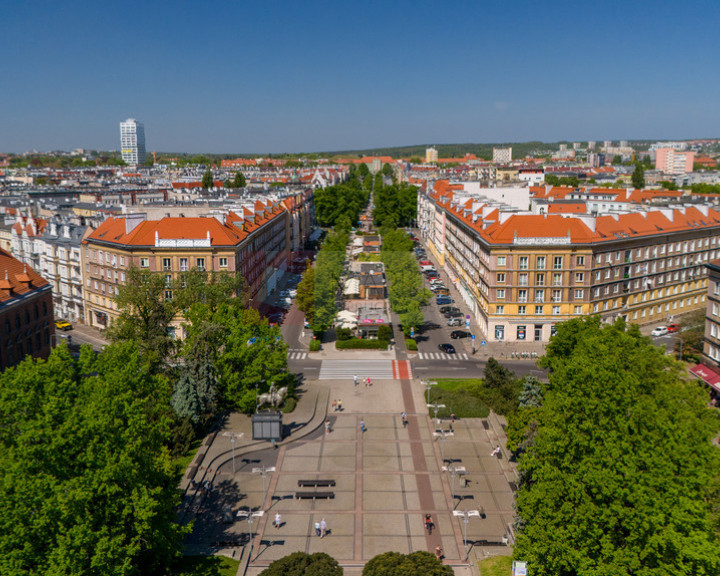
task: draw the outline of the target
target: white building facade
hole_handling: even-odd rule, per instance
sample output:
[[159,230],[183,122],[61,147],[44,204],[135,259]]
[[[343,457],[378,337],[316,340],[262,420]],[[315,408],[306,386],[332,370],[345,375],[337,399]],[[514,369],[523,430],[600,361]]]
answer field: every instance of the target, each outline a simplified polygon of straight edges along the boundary
[[125,121],[120,123],[121,149],[122,159],[129,165],[136,165],[143,164],[146,160],[146,155],[144,125],[136,120],[131,118]]

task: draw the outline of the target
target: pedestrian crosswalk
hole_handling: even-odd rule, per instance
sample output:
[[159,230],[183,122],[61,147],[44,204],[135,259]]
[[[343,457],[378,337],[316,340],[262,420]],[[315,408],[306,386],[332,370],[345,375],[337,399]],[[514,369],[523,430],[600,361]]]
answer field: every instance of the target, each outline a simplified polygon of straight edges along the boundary
[[437,352],[420,352],[417,357],[421,360],[469,360],[469,356],[465,353],[453,354],[449,354]]
[[336,379],[352,379],[356,375],[359,382],[364,382],[367,377],[374,379],[394,379],[393,364],[393,360],[354,360],[338,359],[336,360],[322,360],[319,376],[319,380]]
[[303,360],[307,358],[307,352],[302,350],[289,350],[288,353],[288,359],[291,360]]

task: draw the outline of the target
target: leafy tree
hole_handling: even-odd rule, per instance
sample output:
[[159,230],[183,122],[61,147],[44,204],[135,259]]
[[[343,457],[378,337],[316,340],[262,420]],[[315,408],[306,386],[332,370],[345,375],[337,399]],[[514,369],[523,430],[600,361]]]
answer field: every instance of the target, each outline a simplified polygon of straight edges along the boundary
[[303,552],[296,552],[272,562],[268,567],[260,573],[260,576],[343,576],[343,569],[334,558],[324,553],[307,554]]
[[645,187],[644,167],[641,163],[637,162],[634,169],[631,179],[632,184],[635,189],[641,189]]
[[118,294],[115,298],[120,314],[108,329],[108,336],[112,342],[130,341],[136,344],[142,355],[152,363],[163,362],[173,348],[173,342],[170,337],[168,330],[177,310],[176,306],[172,299],[166,299],[165,294],[169,288],[163,275],[154,273],[132,266],[127,270],[126,283],[120,286]]
[[298,309],[304,313],[307,321],[312,324],[314,320],[315,305],[315,271],[309,259],[306,263],[306,270],[300,283],[298,284],[296,297],[295,301]]
[[154,375],[137,349],[130,342],[107,346],[98,356],[86,346],[76,362],[64,345],[54,349],[47,361],[28,360],[0,374],[0,549],[0,573],[10,576],[56,574],[111,575],[162,574],[178,555],[185,530],[175,523],[176,507],[179,503],[174,469],[165,446],[168,439],[169,390],[166,379]]
[[622,320],[604,327],[597,316],[561,323],[541,362],[550,370],[542,407],[538,409],[538,434],[519,461],[523,482],[517,496],[518,522],[516,557],[528,561],[538,576],[661,574],[720,574],[720,552],[716,511],[718,507],[717,472],[720,454],[710,441],[718,432],[718,416],[706,406],[706,394],[693,382],[685,381],[683,369],[632,325],[629,329]]
[[387,552],[376,556],[369,560],[363,569],[362,576],[450,576],[454,574],[452,567],[445,565],[432,554],[425,551],[417,551],[406,555],[396,552]]
[[519,397],[519,406],[528,408],[535,407],[540,407],[542,404],[542,389],[538,380],[533,376],[527,376],[523,381],[523,387]]
[[678,189],[678,187],[676,183],[671,181],[659,181],[658,184],[665,190],[669,190],[673,191]]
[[215,366],[208,358],[190,362],[182,368],[171,402],[176,414],[181,418],[189,418],[194,424],[198,424],[202,416],[207,413],[212,413],[216,399],[219,382]]
[[213,176],[211,170],[208,168],[203,175],[201,184],[203,189],[208,189],[213,187],[214,183]]
[[236,188],[245,188],[247,184],[246,179],[244,175],[241,171],[238,171],[235,175],[233,182],[233,187]]
[[378,327],[378,332],[377,336],[379,340],[383,340],[389,342],[392,337],[392,328],[388,325],[382,325]]

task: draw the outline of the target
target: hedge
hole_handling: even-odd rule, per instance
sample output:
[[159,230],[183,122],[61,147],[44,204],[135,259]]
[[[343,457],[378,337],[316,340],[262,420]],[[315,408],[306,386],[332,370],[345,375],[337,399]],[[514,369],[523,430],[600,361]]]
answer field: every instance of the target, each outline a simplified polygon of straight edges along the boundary
[[388,346],[388,341],[365,339],[359,339],[355,338],[350,340],[338,341],[336,343],[336,349],[381,349],[386,350]]
[[405,341],[406,349],[410,351],[417,351],[418,349],[417,343],[414,339],[406,338]]
[[311,340],[309,346],[309,351],[313,352],[315,351],[319,351],[321,347],[321,342],[318,340]]

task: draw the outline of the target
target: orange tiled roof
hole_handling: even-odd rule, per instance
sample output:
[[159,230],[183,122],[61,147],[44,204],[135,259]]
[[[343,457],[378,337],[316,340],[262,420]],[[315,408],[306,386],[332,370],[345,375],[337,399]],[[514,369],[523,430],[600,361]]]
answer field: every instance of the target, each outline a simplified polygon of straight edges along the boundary
[[[0,249],[0,302],[6,302],[19,295],[23,295],[48,285],[47,281],[30,267],[22,263],[5,250]],[[12,290],[9,295],[6,291],[8,288]]]
[[560,203],[554,202],[548,204],[548,214],[585,214],[587,211],[585,203]]

